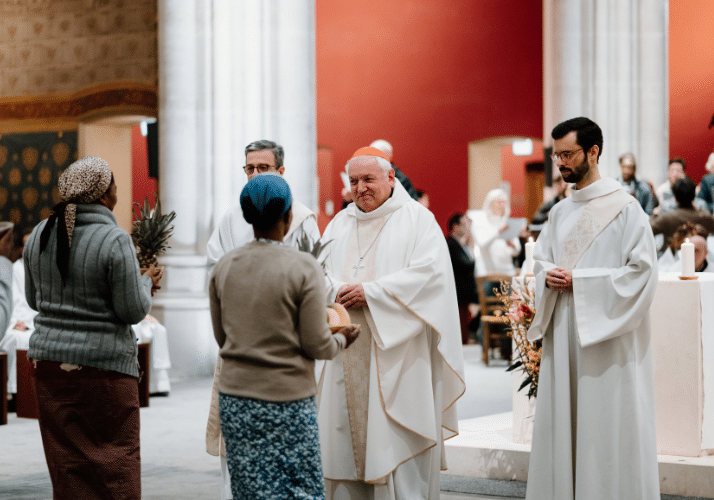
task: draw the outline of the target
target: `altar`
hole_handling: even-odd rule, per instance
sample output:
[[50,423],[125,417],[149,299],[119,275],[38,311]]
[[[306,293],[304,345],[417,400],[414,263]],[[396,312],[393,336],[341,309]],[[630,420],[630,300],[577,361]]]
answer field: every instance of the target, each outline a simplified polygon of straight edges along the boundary
[[707,454],[707,450],[714,450],[714,273],[697,273],[697,280],[680,280],[678,273],[660,273],[656,294],[651,308],[653,361],[654,366],[657,445],[659,454],[695,457]]
[[[657,290],[650,310],[655,392],[656,431],[661,493],[667,494],[714,498],[714,273],[696,273],[697,280],[679,280],[679,273],[660,273]],[[515,372],[512,388],[513,412],[459,421],[460,435],[446,442],[445,447],[449,469],[444,473],[448,475],[516,481],[527,481],[535,400],[529,401],[524,391],[517,392],[522,375]]]

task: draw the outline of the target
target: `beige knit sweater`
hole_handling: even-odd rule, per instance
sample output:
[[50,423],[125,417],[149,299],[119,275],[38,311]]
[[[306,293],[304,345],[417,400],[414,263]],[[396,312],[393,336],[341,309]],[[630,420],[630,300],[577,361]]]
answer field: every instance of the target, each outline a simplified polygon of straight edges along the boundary
[[218,388],[221,393],[275,402],[296,400],[315,395],[317,390],[314,372],[314,359],[332,359],[344,346],[344,337],[337,338],[331,334],[326,321],[326,297],[323,272],[313,257],[292,247],[254,241],[221,257],[212,273],[209,286],[212,323],[223,361]]
[[[315,395],[317,390],[314,372],[314,359],[331,359],[343,349],[346,342],[342,334],[331,335],[326,318],[326,297],[323,271],[312,256],[288,246],[254,241],[225,255],[215,265],[209,283],[209,293],[214,334],[219,346],[220,364],[217,369],[220,373],[214,392],[269,401],[292,401]],[[219,423],[216,404],[212,404],[207,436],[208,452],[217,451]]]

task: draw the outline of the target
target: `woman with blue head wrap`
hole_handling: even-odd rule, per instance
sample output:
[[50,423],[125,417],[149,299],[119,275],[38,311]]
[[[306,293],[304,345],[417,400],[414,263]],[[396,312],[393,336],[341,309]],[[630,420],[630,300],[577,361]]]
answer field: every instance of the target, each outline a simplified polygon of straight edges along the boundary
[[[241,207],[245,220],[260,232],[268,231],[278,223],[281,217],[287,217],[285,231],[290,227],[292,200],[290,189],[287,183],[280,175],[272,173],[266,173],[257,176],[250,180],[243,189],[240,196]],[[280,240],[284,239],[284,233]]]
[[215,266],[209,282],[212,322],[222,362],[218,383],[221,428],[225,441],[233,498],[325,498],[315,401],[316,387],[314,368],[314,359],[331,359],[354,341],[360,331],[354,326],[345,327],[332,336],[326,320],[324,274],[313,256],[281,243],[290,226],[292,199],[289,186],[281,176],[267,173],[252,178],[241,192],[240,203],[244,217],[253,227],[255,240],[223,256]]

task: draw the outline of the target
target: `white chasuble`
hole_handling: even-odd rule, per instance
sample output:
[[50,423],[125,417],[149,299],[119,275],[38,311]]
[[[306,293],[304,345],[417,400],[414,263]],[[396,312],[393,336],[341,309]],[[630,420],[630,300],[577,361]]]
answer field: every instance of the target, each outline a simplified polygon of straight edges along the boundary
[[[362,324],[362,331],[356,343],[325,365],[318,390],[318,417],[324,477],[334,481],[358,481],[376,486],[374,498],[426,498],[437,500],[439,493],[439,468],[444,468],[443,441],[458,434],[455,402],[464,393],[463,362],[454,280],[445,239],[431,212],[410,198],[397,182],[392,195],[380,208],[368,213],[361,212],[353,204],[338,214],[326,229],[323,240],[330,241],[326,261],[328,302],[333,302],[340,287],[348,283],[363,283],[368,307],[350,311],[353,322]],[[405,468],[425,457],[408,486],[394,478],[394,470]]]
[[[619,182],[609,178],[600,180],[581,190],[576,190],[552,209],[545,229],[538,238],[535,251],[536,297],[536,317],[528,335],[531,340],[542,338],[543,347],[526,497],[530,500],[552,499],[565,500],[604,500],[608,499],[659,500],[659,479],[656,448],[653,371],[650,338],[649,308],[657,286],[657,265],[655,245],[648,218],[639,205],[621,197]],[[572,270],[573,292],[561,292],[545,288],[546,270],[561,267]],[[602,203],[609,195],[609,204],[617,205],[609,211]]]

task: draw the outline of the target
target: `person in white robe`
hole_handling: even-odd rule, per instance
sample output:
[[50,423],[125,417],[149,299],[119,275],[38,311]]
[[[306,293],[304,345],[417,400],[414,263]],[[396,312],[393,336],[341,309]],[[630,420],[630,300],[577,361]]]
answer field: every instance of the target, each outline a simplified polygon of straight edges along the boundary
[[151,396],[168,396],[171,389],[168,371],[171,367],[168,340],[168,333],[166,327],[159,322],[155,317],[148,315],[139,323],[131,326],[139,343],[145,342],[150,344],[151,363],[149,381],[149,391]]
[[13,306],[9,324],[4,336],[0,341],[0,351],[6,352],[8,356],[8,373],[7,390],[9,394],[17,394],[17,373],[16,366],[18,349],[23,350],[29,349],[29,340],[34,330],[34,318],[38,313],[30,308],[25,297],[25,278],[23,260],[19,258],[12,266],[12,288]]
[[479,276],[494,273],[516,275],[516,269],[512,259],[519,254],[521,249],[519,238],[503,239],[502,234],[509,228],[508,223],[510,212],[510,203],[507,193],[501,189],[493,189],[487,193],[482,210],[470,210],[466,213],[472,220],[472,232],[474,244],[473,254],[480,256],[477,262],[476,270]]
[[[207,257],[209,265],[213,265],[225,254],[248,243],[254,239],[252,226],[244,220],[239,202],[223,216],[207,243]],[[284,162],[284,150],[281,146],[271,141],[262,140],[253,142],[246,147],[246,164],[245,169],[248,181],[260,173],[271,171],[283,175],[285,170]],[[315,214],[307,207],[297,200],[293,200],[293,220],[287,236],[284,240],[285,244],[297,247],[303,236],[307,237],[312,246],[321,238]]]
[[[17,350],[29,350],[29,340],[34,330],[34,319],[37,314],[28,304],[25,295],[25,270],[22,257],[12,264],[12,311],[9,323],[4,335],[0,340],[0,351],[7,352],[8,369],[7,391],[9,395],[17,393]],[[23,237],[21,250],[29,237],[29,233]]]
[[625,192],[616,180],[600,177],[597,161],[602,150],[602,131],[593,121],[581,117],[564,122],[553,129],[553,159],[565,180],[577,184],[570,197],[553,206],[548,223],[536,242],[535,252],[536,296],[536,315],[528,334],[530,341],[542,338],[543,344],[526,499],[591,500],[652,500],[660,498],[655,428],[654,383],[649,311],[657,285],[657,264],[654,240],[647,216],[633,197]]
[[352,347],[325,364],[318,388],[318,418],[327,498],[335,500],[439,499],[439,471],[446,468],[443,445],[445,440],[459,434],[455,402],[464,392],[463,358],[454,280],[448,249],[443,234],[432,213],[409,196],[398,181],[384,153],[370,146],[358,150],[347,165],[354,203],[338,213],[325,230],[323,241],[332,241],[326,260],[328,302],[338,302],[349,310],[352,322],[361,325],[361,335]]
[[13,301],[12,281],[13,271],[13,266],[10,258],[13,251],[13,232],[12,225],[8,228],[0,229],[0,340],[10,325]]
[[[246,244],[254,239],[253,226],[244,219],[240,205],[237,201],[235,207],[224,215],[207,243],[207,259],[209,265],[213,265],[225,254]],[[219,355],[214,375],[211,403],[206,435],[207,453],[216,456],[220,456],[222,481],[221,500],[232,499],[230,477],[227,466],[225,444],[221,434],[218,407],[218,394],[217,385],[222,361]],[[248,181],[257,175],[267,172],[276,172],[282,176],[285,170],[284,161],[284,150],[282,146],[268,139],[251,142],[245,149],[246,161],[244,168]],[[312,247],[321,238],[315,214],[307,207],[294,198],[292,205],[293,218],[289,229],[284,239],[284,244],[296,247],[306,237]]]

